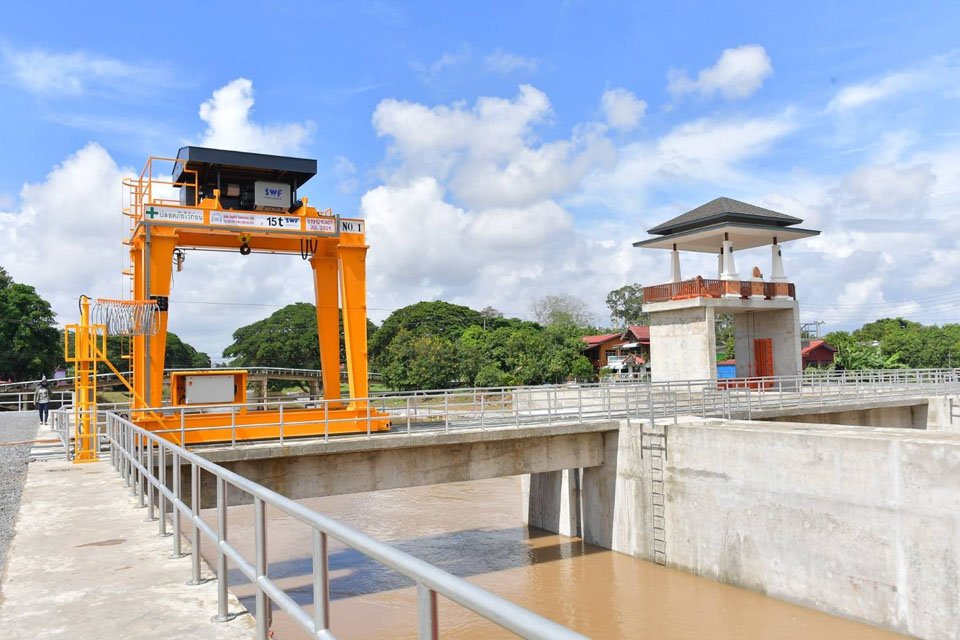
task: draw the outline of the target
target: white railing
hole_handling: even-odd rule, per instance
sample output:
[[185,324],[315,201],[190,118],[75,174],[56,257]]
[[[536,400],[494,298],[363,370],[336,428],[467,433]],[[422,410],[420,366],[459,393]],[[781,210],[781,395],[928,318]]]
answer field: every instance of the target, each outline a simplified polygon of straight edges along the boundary
[[[418,638],[437,639],[440,633],[437,611],[437,597],[442,595],[520,637],[542,640],[581,640],[586,637],[338,522],[202,458],[111,412],[106,414],[106,438],[109,443],[111,462],[138,500],[139,506],[147,506],[147,519],[158,519],[159,536],[167,535],[166,512],[171,511],[173,556],[181,556],[181,517],[187,520],[191,550],[192,585],[201,583],[200,549],[202,536],[215,545],[218,588],[218,621],[227,621],[237,614],[228,610],[228,563],[232,563],[256,588],[256,637],[260,640],[268,639],[273,604],[279,607],[312,638],[335,639],[330,629],[330,594],[328,556],[328,536],[411,579],[417,586]],[[312,528],[312,562],[313,612],[294,601],[269,575],[267,506],[285,513]],[[228,486],[253,496],[255,549],[253,559],[245,558],[228,535]],[[215,478],[217,500],[216,523],[206,522],[200,510],[201,469]],[[183,465],[189,465],[191,478],[185,502],[180,470]],[[166,477],[168,462],[171,468],[171,483]]]
[[[653,383],[629,382],[437,390],[385,393],[361,400],[369,410],[358,417],[337,417],[342,401],[309,396],[200,407],[161,407],[126,411],[131,418],[146,413],[163,416],[174,426],[152,432],[189,443],[194,432],[216,431],[230,438],[218,436],[220,443],[240,447],[252,431],[263,430],[263,439],[277,439],[281,445],[308,424],[314,436],[328,440],[349,424],[354,435],[373,437],[402,434],[413,436],[441,432],[548,426],[566,423],[583,423],[617,420],[634,416],[677,421],[682,416],[749,419],[764,411],[846,404],[960,393],[960,369],[833,372],[811,375]],[[218,426],[191,426],[190,415],[201,413],[221,413],[224,417]],[[385,414],[390,419],[390,431],[376,431]],[[264,412],[263,420],[248,420],[259,412]],[[312,409],[309,416],[296,411],[300,408]],[[245,430],[247,437],[238,439],[237,430]]]
[[[0,410],[15,411],[25,411],[35,409],[35,390],[29,390],[26,391],[0,392]],[[51,391],[49,392],[50,404],[55,405],[60,405],[72,401],[72,392],[68,391]]]

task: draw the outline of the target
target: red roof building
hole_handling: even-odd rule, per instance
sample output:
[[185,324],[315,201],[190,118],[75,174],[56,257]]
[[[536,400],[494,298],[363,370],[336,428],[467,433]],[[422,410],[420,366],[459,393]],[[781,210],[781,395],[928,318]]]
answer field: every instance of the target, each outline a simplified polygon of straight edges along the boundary
[[[581,339],[586,343],[584,354],[596,368],[613,367],[619,368],[624,364],[635,366],[648,362],[650,345],[649,326],[632,325],[620,333],[616,333],[586,336]],[[634,356],[628,362],[628,356]]]
[[832,363],[837,349],[833,346],[823,340],[813,340],[809,345],[801,350],[802,364],[802,368],[805,369],[810,366],[822,367]]

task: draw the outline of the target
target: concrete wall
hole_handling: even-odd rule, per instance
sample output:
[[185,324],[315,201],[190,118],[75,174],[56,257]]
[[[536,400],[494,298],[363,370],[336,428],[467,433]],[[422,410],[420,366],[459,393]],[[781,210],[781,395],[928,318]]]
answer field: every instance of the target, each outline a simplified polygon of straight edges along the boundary
[[917,404],[815,413],[794,413],[790,415],[761,419],[771,421],[816,424],[823,424],[899,428],[926,429],[928,420],[928,403],[926,401]]
[[738,377],[758,376],[754,364],[753,340],[758,339],[771,338],[773,353],[774,375],[780,376],[797,375],[801,370],[801,345],[798,307],[796,305],[789,309],[775,309],[734,314],[734,330],[737,349],[736,358],[736,373]]
[[[708,421],[666,426],[667,454],[664,469],[666,562],[669,566],[846,617],[925,638],[960,638],[960,433],[804,424]],[[562,509],[568,514],[579,505],[582,536],[587,542],[653,560],[651,454],[641,448],[641,425],[636,421],[605,437],[606,464],[581,471],[581,492],[537,489],[552,496],[555,512],[537,514],[537,526],[558,532]],[[558,475],[540,482],[562,480]]]
[[651,366],[652,381],[697,380],[716,380],[716,342],[714,325],[715,313],[712,307],[701,306],[697,307],[658,311],[650,314]]

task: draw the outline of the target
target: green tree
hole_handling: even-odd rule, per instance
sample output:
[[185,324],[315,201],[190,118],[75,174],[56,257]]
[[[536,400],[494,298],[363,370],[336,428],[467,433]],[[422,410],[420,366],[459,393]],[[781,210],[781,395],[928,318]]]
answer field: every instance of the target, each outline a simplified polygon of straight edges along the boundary
[[[233,334],[233,343],[222,352],[224,357],[232,358],[232,364],[236,366],[266,366],[316,369],[320,368],[318,334],[315,307],[311,304],[300,302],[283,307],[264,319],[237,329]],[[340,361],[345,362],[343,331],[341,317],[340,328]],[[368,336],[376,331],[376,325],[367,320]]]
[[38,295],[34,287],[14,282],[4,270],[0,269],[0,377],[18,380],[35,379],[51,373],[62,357],[60,338],[61,334],[55,326],[55,315],[48,302]]
[[473,325],[465,330],[457,340],[456,347],[459,369],[459,377],[462,382],[468,384],[472,383],[478,386],[496,386],[496,384],[482,384],[476,380],[480,372],[485,368],[492,366],[497,368],[494,362],[490,340],[490,333],[479,326]]
[[642,312],[643,292],[642,285],[638,283],[629,284],[609,292],[606,298],[606,305],[610,310],[610,319],[615,327],[624,327],[632,325],[649,325],[649,314]]
[[0,290],[2,290],[8,286],[14,284],[14,282],[12,278],[4,268],[0,265]]
[[165,368],[208,368],[212,365],[211,358],[205,353],[199,352],[191,345],[182,341],[175,333],[168,332],[165,351]]
[[722,347],[723,351],[722,355],[722,359],[726,360],[735,358],[735,340],[734,319],[732,314],[717,314],[715,324],[715,328],[716,344],[718,348]]
[[487,364],[479,370],[474,381],[475,387],[494,387],[501,386],[503,378],[505,374],[496,364]]
[[[466,329],[474,325],[483,326],[484,320],[480,313],[470,308],[441,301],[423,301],[394,311],[382,324],[370,341],[369,346],[370,356],[376,371],[383,372],[391,363],[390,349],[391,344],[402,330],[417,336],[432,336],[455,342]],[[500,326],[504,321],[496,317],[487,319],[487,328]]]
[[453,343],[446,338],[428,335],[417,335],[405,329],[401,329],[389,346],[388,364],[382,371],[385,383],[393,388],[404,390],[449,388],[458,378],[458,364]]
[[583,382],[592,382],[597,380],[597,372],[589,360],[585,356],[581,355],[574,359],[571,373],[576,380]]

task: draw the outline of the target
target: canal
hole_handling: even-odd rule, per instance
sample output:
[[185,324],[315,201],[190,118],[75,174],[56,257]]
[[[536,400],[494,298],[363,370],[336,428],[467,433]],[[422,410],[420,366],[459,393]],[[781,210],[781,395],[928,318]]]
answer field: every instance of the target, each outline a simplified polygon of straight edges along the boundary
[[[528,529],[521,522],[520,478],[499,479],[304,500],[312,508],[525,607],[594,638],[655,638],[663,640],[844,638],[853,640],[902,637],[885,631],[586,544],[579,540]],[[330,548],[332,629],[340,639],[416,639],[416,588],[405,578],[331,539]],[[268,509],[270,574],[297,602],[312,606],[311,533],[303,523]],[[512,636],[441,596],[439,607],[441,637],[476,639],[508,638]],[[230,508],[229,537],[240,546],[246,558],[253,558],[252,506]],[[251,611],[254,607],[253,588],[238,570],[230,570],[230,588]],[[306,637],[280,610],[274,612],[274,637],[285,640]],[[215,523],[214,511],[204,515]],[[211,549],[203,548],[209,562]]]

